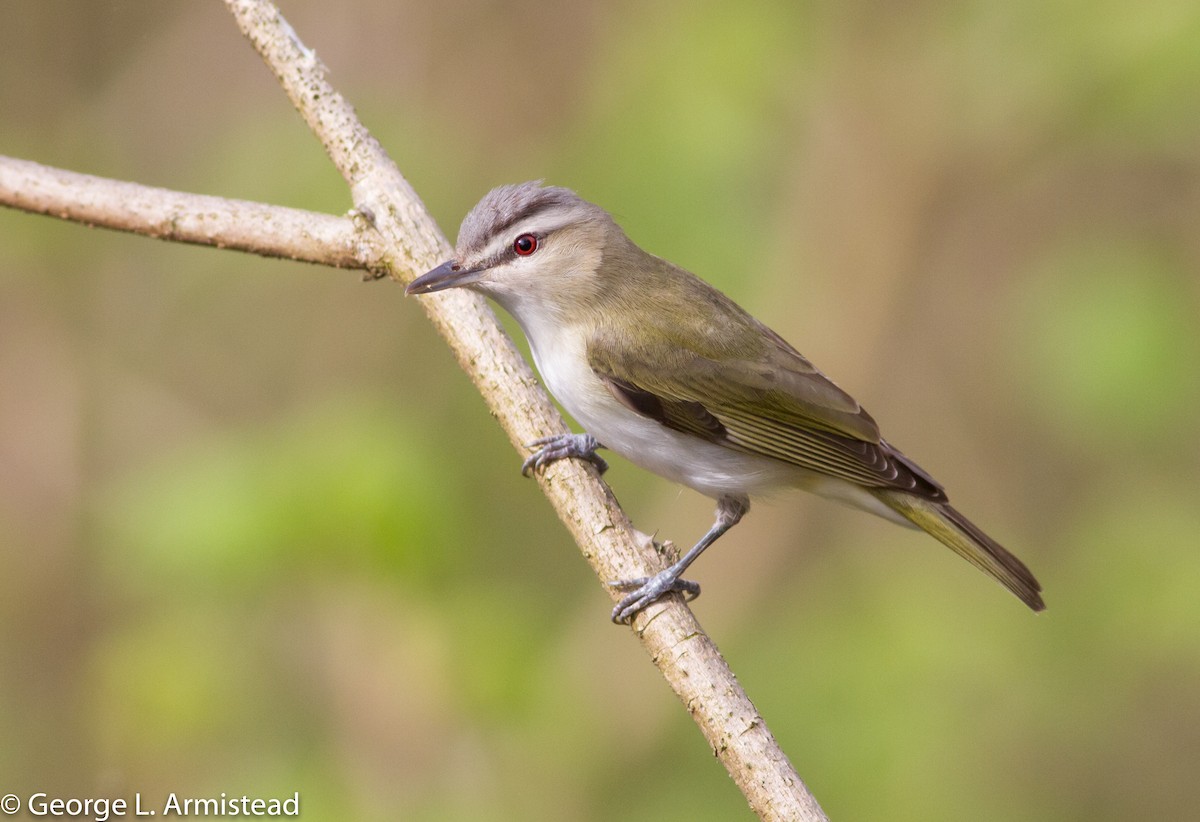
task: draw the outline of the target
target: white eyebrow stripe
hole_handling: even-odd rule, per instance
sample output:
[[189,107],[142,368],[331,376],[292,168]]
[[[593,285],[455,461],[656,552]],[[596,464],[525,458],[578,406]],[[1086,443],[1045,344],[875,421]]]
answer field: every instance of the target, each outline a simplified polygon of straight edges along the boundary
[[[576,222],[573,210],[552,207],[544,209],[520,220],[490,238],[484,248],[482,256],[490,260],[498,260],[507,253],[513,241],[523,234],[529,233],[542,238]],[[551,220],[546,219],[552,214],[555,219]]]

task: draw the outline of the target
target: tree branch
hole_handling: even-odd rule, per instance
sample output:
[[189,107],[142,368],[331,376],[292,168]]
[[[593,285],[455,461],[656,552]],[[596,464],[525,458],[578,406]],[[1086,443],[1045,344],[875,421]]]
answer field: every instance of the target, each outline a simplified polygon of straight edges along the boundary
[[269,257],[287,258],[342,268],[376,269],[383,264],[382,241],[376,232],[367,232],[354,219],[246,201],[179,192],[53,168],[30,161],[0,156],[0,204],[90,225],[131,232],[165,240],[241,250]]
[[[451,248],[411,187],[326,77],[326,69],[302,43],[274,5],[264,0],[225,0],[243,32],[259,52],[350,186],[357,216],[354,220],[258,204],[183,194],[65,172],[22,161],[0,159],[0,203],[35,212],[156,237],[381,272],[403,283],[449,258]],[[636,634],[754,810],[762,819],[815,821],[826,819],[716,648],[678,596],[671,596],[645,609],[633,620]],[[481,296],[457,289],[425,297],[419,303],[447,342],[515,446],[544,435],[566,431],[565,424]],[[590,465],[571,460],[551,464],[538,481],[601,581],[650,575],[664,566],[651,541],[633,529],[615,499]],[[620,594],[605,586],[614,600]]]

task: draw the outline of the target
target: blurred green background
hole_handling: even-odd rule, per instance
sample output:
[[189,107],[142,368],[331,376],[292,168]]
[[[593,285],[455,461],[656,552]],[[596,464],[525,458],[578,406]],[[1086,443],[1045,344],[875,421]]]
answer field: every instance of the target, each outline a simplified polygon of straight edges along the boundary
[[[694,607],[825,810],[836,820],[1105,820],[1190,818],[1200,800],[1200,453],[1195,432],[1200,383],[1200,6],[1193,2],[641,3],[292,2],[282,8],[453,237],[462,215],[494,184],[537,178],[569,186],[613,211],[636,242],[708,278],[781,333],[872,410],[888,437],[948,485],[956,505],[1020,555],[1044,582],[1049,610],[1039,617],[927,537],[797,494],[762,504],[694,569],[706,592]],[[357,274],[163,243],[0,211],[0,794],[300,795],[306,820],[748,819],[744,802],[628,632],[608,624],[608,600],[449,353],[394,283],[361,284]],[[93,174],[338,213],[351,207],[342,182],[219,3],[21,1],[0,8],[0,152]],[[607,477],[639,527],[688,545],[708,526],[713,503],[615,460]]]

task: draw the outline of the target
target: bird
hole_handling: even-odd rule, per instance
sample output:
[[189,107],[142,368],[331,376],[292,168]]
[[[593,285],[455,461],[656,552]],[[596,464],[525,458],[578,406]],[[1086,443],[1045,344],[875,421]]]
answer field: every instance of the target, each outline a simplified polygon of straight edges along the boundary
[[609,583],[626,593],[612,610],[612,621],[629,624],[640,611],[672,591],[691,599],[701,592],[698,583],[682,577],[692,562],[747,514],[751,499],[786,489],[802,489],[903,525],[923,530],[1006,587],[1035,612],[1045,609],[1040,585],[1027,566],[953,507],[942,484],[885,439],[872,415],[785,340],[713,286],[688,271],[637,246],[607,211],[565,188],[533,181],[494,188],[464,217],[452,258],[412,281],[404,293],[415,296],[464,286],[492,299],[515,319],[527,338],[534,362],[548,390],[585,431],[535,439],[521,470],[526,475],[560,459],[577,458],[593,463],[601,473],[608,465],[596,451],[603,447],[654,473],[717,500],[714,523],[698,542],[670,566],[650,576]]

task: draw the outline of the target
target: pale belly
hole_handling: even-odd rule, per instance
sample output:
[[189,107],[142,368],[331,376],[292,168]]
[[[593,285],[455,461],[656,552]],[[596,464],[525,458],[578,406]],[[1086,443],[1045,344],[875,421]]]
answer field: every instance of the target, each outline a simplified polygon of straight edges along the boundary
[[550,392],[577,421],[604,446],[646,470],[688,486],[710,497],[759,495],[790,486],[802,485],[807,471],[770,458],[742,453],[666,427],[629,409],[617,400],[587,364],[581,334],[574,342],[564,333],[556,342],[540,351],[533,346],[535,362]]
[[605,447],[649,471],[714,498],[725,496],[764,496],[784,489],[799,488],[912,528],[910,523],[861,486],[772,458],[734,450],[669,428],[622,405],[588,366],[582,334],[560,333],[542,336],[549,343],[540,350],[530,342],[536,365],[548,389],[570,414]]

